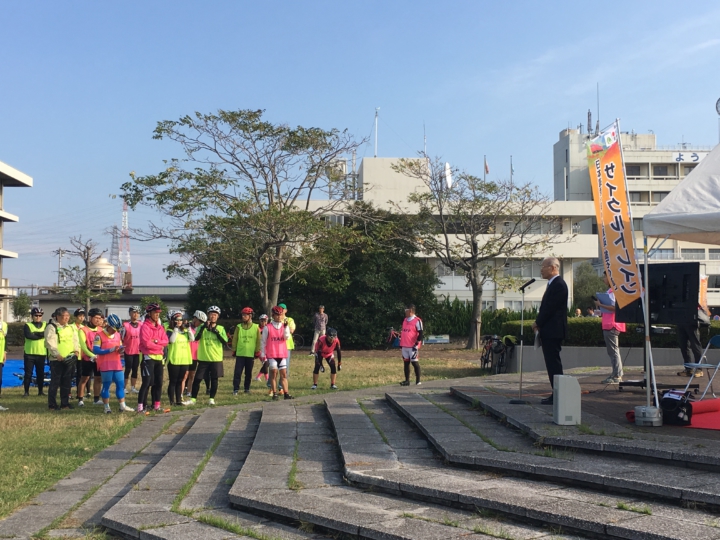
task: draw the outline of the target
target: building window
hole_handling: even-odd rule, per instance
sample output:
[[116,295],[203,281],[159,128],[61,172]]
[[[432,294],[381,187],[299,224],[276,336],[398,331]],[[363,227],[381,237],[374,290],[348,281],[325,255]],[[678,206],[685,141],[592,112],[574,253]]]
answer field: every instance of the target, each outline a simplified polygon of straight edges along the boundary
[[328,227],[337,226],[344,226],[344,216],[340,215],[325,215],[324,218],[325,222]]
[[541,260],[510,260],[505,267],[505,275],[509,277],[528,278],[536,277],[537,278],[541,277],[540,268]]
[[709,275],[708,278],[708,288],[711,289],[720,289],[720,275]]
[[682,259],[689,260],[705,260],[705,249],[681,249],[681,253]]
[[626,173],[628,177],[639,177],[641,174],[641,169],[640,165],[626,165]]
[[484,311],[492,311],[495,309],[495,305],[494,301],[483,301],[481,302],[482,308],[480,308]]
[[673,249],[657,249],[652,252],[649,259],[658,260],[672,260],[675,258]]
[[658,203],[662,201],[669,193],[670,192],[652,192],[652,202],[654,203]]
[[709,259],[712,260],[720,260],[720,249],[709,248]]
[[639,232],[643,231],[643,222],[642,218],[633,218],[633,225],[634,231]]
[[695,165],[684,165],[683,168],[684,175],[686,176],[697,166]]
[[653,168],[653,176],[660,177],[665,177],[669,176],[668,171],[668,166],[666,165],[654,165]]

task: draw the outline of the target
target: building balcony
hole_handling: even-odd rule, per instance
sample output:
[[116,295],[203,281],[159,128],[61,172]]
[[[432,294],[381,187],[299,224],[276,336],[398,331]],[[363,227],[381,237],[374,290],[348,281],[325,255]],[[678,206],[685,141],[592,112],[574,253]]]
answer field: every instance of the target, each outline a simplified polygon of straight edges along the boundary
[[29,176],[8,165],[3,162],[0,162],[0,183],[5,187],[33,187],[33,179]]
[[14,259],[18,258],[18,253],[9,251],[8,250],[0,249],[0,258],[14,258]]

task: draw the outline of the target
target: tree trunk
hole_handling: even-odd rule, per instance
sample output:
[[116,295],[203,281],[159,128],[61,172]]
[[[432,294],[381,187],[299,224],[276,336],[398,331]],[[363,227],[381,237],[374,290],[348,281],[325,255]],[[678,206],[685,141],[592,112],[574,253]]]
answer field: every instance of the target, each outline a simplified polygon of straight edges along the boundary
[[470,325],[468,341],[466,345],[466,349],[475,350],[480,350],[482,343],[481,339],[482,307],[482,295],[483,291],[482,286],[482,282],[478,283],[478,281],[472,274],[469,281],[470,281],[473,297],[473,310]]
[[276,249],[275,259],[272,265],[272,282],[268,284],[268,295],[267,302],[269,302],[268,315],[270,315],[270,309],[278,304],[278,300],[279,292],[283,269],[283,264],[281,258],[283,249],[282,245]]

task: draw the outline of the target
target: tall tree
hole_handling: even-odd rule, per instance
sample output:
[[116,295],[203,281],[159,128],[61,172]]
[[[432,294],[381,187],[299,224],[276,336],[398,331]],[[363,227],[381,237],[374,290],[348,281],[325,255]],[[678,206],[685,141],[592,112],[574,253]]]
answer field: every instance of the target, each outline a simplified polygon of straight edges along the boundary
[[103,302],[119,297],[119,292],[112,288],[108,289],[108,285],[112,285],[112,281],[108,282],[108,279],[99,272],[93,269],[93,265],[103,256],[106,250],[99,251],[99,245],[91,239],[83,240],[82,235],[70,238],[71,249],[64,250],[65,254],[81,260],[82,264],[60,269],[59,282],[64,284],[60,289],[60,293],[66,295],[74,302],[78,302],[85,305],[85,308],[88,312],[92,301]]
[[580,308],[584,315],[586,310],[589,306],[594,308],[592,297],[595,293],[605,291],[607,288],[603,280],[589,262],[583,262],[574,269],[573,290],[573,300],[574,308]]
[[[170,274],[191,279],[205,268],[230,282],[251,279],[257,284],[264,309],[268,312],[277,301],[281,284],[302,271],[323,262],[323,254],[314,247],[329,237],[342,235],[342,227],[328,227],[322,219],[345,199],[352,198],[352,186],[347,186],[343,160],[359,145],[345,130],[293,127],[264,120],[262,110],[220,111],[213,114],[194,113],[174,121],[160,121],[154,132],[154,139],[168,139],[179,144],[185,158],[169,160],[165,170],[155,175],[141,176],[131,175],[131,180],[121,186],[124,198],[132,208],[142,205],[152,208],[167,219],[164,223],[151,223],[147,230],[134,232],[143,239],[161,238],[170,240],[172,252],[179,258],[165,269]],[[325,199],[320,204],[312,199]]]
[[473,312],[467,345],[467,349],[479,349],[481,345],[482,303],[483,287],[489,280],[501,287],[512,285],[514,280],[506,276],[505,267],[511,258],[529,260],[548,252],[551,242],[558,240],[557,225],[546,218],[550,203],[549,198],[541,194],[536,186],[502,181],[493,182],[462,172],[455,171],[454,181],[450,183],[445,164],[438,159],[432,160],[422,154],[419,159],[401,159],[395,167],[397,171],[422,181],[428,189],[410,195],[408,201],[418,206],[417,229],[420,251],[438,258],[443,265],[453,270],[463,272],[473,295]]

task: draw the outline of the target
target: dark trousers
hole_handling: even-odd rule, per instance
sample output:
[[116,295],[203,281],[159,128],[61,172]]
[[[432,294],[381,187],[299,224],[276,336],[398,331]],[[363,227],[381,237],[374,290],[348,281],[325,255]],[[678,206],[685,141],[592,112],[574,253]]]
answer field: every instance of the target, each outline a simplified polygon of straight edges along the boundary
[[29,393],[29,392],[33,370],[34,367],[37,381],[38,393],[42,393],[44,385],[45,373],[45,363],[46,357],[43,355],[34,355],[24,354],[24,375],[23,384],[25,393]]
[[563,370],[560,355],[562,339],[545,338],[541,336],[542,342],[542,349],[547,371],[551,386],[552,388],[554,385],[554,375],[563,375]]
[[50,366],[51,378],[48,393],[48,407],[52,409],[57,409],[57,392],[60,391],[61,407],[68,407],[71,389],[72,378],[75,373],[76,367],[75,362],[51,361]]
[[197,398],[199,391],[200,384],[208,372],[210,379],[210,398],[214,399],[216,395],[218,387],[218,379],[222,366],[222,362],[198,361],[197,369],[195,378],[193,382],[192,394],[192,398]]
[[239,391],[241,378],[244,370],[245,375],[244,380],[244,389],[249,391],[251,384],[252,376],[252,372],[254,364],[254,357],[246,357],[236,356],[236,361],[233,380],[233,391]]
[[[700,363],[702,355],[702,347],[700,341],[699,330],[697,324],[692,325],[677,325],[676,329],[677,331],[679,345],[684,363],[697,362],[695,363]],[[690,354],[691,350],[694,360],[691,359]]]
[[140,368],[141,370],[142,383],[138,395],[138,404],[143,404],[144,408],[148,406],[147,401],[148,393],[151,392],[151,398],[153,403],[161,401],[164,370],[162,361],[143,357]]
[[182,385],[185,375],[188,371],[189,365],[176,365],[169,363],[168,366],[168,376],[169,378],[168,393],[169,400],[171,404],[179,404],[183,401],[182,396]]

